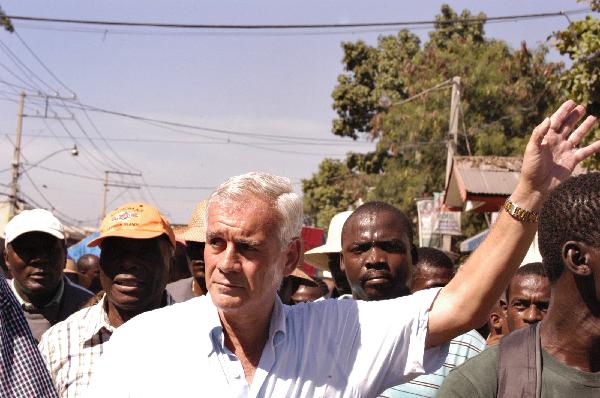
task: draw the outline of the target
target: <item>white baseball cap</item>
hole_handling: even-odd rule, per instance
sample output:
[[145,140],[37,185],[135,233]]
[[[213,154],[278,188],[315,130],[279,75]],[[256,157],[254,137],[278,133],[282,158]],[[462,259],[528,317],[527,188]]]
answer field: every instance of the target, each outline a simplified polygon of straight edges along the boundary
[[25,210],[14,217],[7,223],[4,230],[5,242],[5,246],[21,235],[30,232],[43,232],[51,235],[61,240],[65,238],[63,225],[61,223],[51,212],[43,209],[34,209],[32,210]]

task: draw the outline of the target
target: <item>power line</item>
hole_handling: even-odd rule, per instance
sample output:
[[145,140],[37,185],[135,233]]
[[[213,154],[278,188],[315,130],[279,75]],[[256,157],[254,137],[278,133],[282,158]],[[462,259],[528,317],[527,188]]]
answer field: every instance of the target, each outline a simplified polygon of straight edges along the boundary
[[132,27],[138,27],[169,29],[206,29],[235,30],[277,30],[300,29],[328,29],[372,27],[392,27],[413,26],[461,23],[475,23],[497,21],[511,22],[519,20],[544,18],[578,14],[590,12],[590,8],[573,10],[542,13],[523,14],[489,17],[456,18],[443,21],[433,20],[400,21],[390,22],[371,22],[316,24],[195,24],[173,23],[138,22],[72,19],[10,15],[6,17],[15,21],[26,21],[69,24]]

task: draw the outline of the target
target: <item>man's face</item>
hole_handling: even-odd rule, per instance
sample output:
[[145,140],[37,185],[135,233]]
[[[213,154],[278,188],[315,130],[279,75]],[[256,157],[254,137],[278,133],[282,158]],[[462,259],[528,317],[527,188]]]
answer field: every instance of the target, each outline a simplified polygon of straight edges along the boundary
[[7,264],[13,276],[18,290],[30,297],[39,297],[53,293],[59,285],[66,259],[66,250],[63,241],[43,232],[29,232],[21,235],[8,244],[5,254]]
[[86,256],[84,260],[85,262],[82,267],[85,271],[82,273],[85,275],[91,280],[94,280],[99,277],[100,270],[99,263],[99,259],[97,256],[93,256],[89,255],[91,256]]
[[271,207],[265,201],[253,196],[247,202],[237,203],[228,201],[211,204],[208,209],[207,242],[205,250],[206,274],[207,288],[215,305],[223,312],[236,312],[241,309],[245,311],[271,311],[274,299],[283,277],[292,271],[299,259],[290,260],[292,245],[286,245],[283,250],[279,241],[277,219]]
[[168,279],[169,268],[172,257],[172,249],[168,241],[162,238],[142,239],[134,239],[115,237],[103,239],[100,260],[100,279],[102,287],[105,291],[108,299],[115,307],[128,311],[142,311],[161,299]]
[[454,270],[449,268],[439,267],[432,266],[428,264],[423,264],[416,267],[412,279],[411,292],[414,292],[431,288],[446,286],[454,276]]
[[508,326],[511,332],[528,325],[542,320],[547,311],[551,295],[550,283],[548,278],[538,275],[517,275],[513,277],[509,285],[507,309],[506,314]]
[[186,249],[189,259],[189,263],[190,271],[195,280],[203,283],[204,285],[205,275],[205,265],[204,256],[205,244],[204,242],[186,241]]
[[393,213],[386,211],[366,213],[350,218],[342,236],[342,264],[355,297],[365,300],[379,300],[393,298],[408,294],[409,290],[407,285],[410,279],[412,261],[411,252],[411,244],[401,223]]
[[301,284],[291,297],[292,304],[296,304],[306,302],[311,302],[316,300],[324,296],[323,288],[319,286],[310,286]]

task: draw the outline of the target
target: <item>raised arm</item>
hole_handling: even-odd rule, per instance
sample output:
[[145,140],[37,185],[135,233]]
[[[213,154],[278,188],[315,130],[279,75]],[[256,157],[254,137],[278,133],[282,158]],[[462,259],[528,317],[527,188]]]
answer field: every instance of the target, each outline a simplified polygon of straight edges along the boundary
[[[492,305],[498,298],[524,257],[534,237],[537,227],[537,222],[518,221],[502,209],[497,220],[487,237],[461,268],[452,281],[441,290],[433,305],[429,316],[428,333],[426,345],[430,347],[443,343],[458,335],[483,324]],[[600,140],[595,142],[584,148],[576,148],[583,137],[589,132],[596,121],[595,117],[589,116],[576,130],[571,133],[574,127],[585,114],[585,108],[570,100],[563,104],[551,117],[546,119],[535,128],[525,150],[521,174],[518,184],[510,199],[514,203],[526,210],[538,212],[547,194],[561,182],[568,178],[577,164],[600,150]]]

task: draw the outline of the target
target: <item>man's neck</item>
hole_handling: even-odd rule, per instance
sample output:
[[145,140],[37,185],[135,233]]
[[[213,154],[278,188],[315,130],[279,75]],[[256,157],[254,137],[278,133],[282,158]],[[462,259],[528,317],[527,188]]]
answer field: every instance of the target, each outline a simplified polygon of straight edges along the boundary
[[105,310],[107,310],[107,313],[109,324],[115,328],[117,328],[126,322],[130,319],[144,312],[150,311],[156,309],[161,308],[165,303],[166,297],[164,292],[160,299],[155,300],[149,305],[146,308],[133,310],[128,310],[116,307],[107,297],[105,300]]
[[273,311],[274,301],[272,302],[270,311],[250,311],[246,309],[233,313],[218,311],[223,328],[225,346],[238,357],[242,365],[248,385],[251,385],[255,371],[259,364],[263,349],[268,340],[271,317]]
[[[574,292],[569,299],[563,293],[560,298],[570,302],[557,304],[552,300],[547,314],[541,324],[541,343],[543,348],[559,361],[570,367],[587,372],[600,372],[600,319],[592,314],[583,301],[577,301],[577,294]],[[554,300],[555,292],[552,294]]]
[[23,290],[23,289],[16,280],[13,280],[15,290],[20,297],[24,302],[32,304],[35,308],[39,309],[43,308],[51,302],[58,292],[60,284],[63,283],[62,279],[52,291],[35,294],[30,294]]

